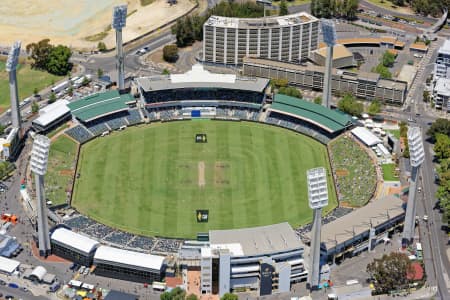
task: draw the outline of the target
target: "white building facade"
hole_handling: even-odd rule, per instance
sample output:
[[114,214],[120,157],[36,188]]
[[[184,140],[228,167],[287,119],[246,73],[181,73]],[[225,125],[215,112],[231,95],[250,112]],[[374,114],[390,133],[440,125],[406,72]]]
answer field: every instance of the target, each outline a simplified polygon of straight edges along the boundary
[[435,77],[446,78],[450,78],[450,39],[449,39],[445,41],[443,46],[438,50],[438,55],[436,59],[435,67],[434,71]]
[[450,112],[450,77],[446,78],[437,78],[433,91],[433,100],[437,109],[448,110],[446,111]]
[[265,58],[276,60],[292,62],[298,62],[307,58],[310,52],[318,48],[319,36],[319,20],[305,11],[290,15],[273,17],[244,19],[245,18],[232,18],[217,16],[212,16],[203,24],[203,61],[212,63],[238,65],[242,63],[243,57],[247,56]]

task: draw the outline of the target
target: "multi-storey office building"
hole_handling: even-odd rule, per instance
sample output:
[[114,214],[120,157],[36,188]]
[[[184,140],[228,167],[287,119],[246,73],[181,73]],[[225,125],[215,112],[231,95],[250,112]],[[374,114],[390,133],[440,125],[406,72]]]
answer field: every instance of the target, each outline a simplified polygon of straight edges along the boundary
[[[359,98],[371,100],[378,99],[384,102],[399,105],[403,104],[406,96],[407,87],[407,83],[403,81],[381,79],[379,75],[375,73],[355,72],[333,69],[332,72],[332,93],[344,93],[348,92]],[[301,65],[262,59],[248,58],[244,58],[243,63],[243,74],[247,76],[254,76],[279,79],[287,79],[290,84],[305,88],[322,91],[323,87],[325,68],[321,66],[305,65]]]
[[283,16],[260,18],[232,18],[217,16],[212,16],[204,23],[203,38],[203,60],[206,62],[237,65],[242,63],[243,57],[248,56],[266,58],[283,61],[300,61],[306,59],[311,51],[317,49],[318,45],[319,27],[319,20],[313,16],[305,12],[300,12],[295,14]]
[[304,246],[292,228],[287,222],[265,226],[239,229],[223,230],[209,230],[209,244],[200,244],[196,247],[192,245],[184,246],[179,253],[179,258],[183,267],[199,268],[201,273],[200,289],[202,294],[217,294],[222,295],[229,292],[256,291],[261,296],[275,293],[286,292],[290,290],[291,283],[306,280],[308,272],[305,267],[304,256]]
[[434,73],[436,77],[449,78],[450,78],[450,39],[447,39],[444,44],[438,51],[438,57],[437,55],[435,66]]
[[437,109],[441,109],[450,112],[450,78],[437,78],[433,91],[433,100]]

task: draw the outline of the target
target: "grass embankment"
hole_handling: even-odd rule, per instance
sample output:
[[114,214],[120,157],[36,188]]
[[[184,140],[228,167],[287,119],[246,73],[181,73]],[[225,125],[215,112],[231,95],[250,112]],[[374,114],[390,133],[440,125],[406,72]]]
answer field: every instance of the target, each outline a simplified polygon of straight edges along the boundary
[[336,177],[337,191],[341,196],[340,200],[345,203],[351,206],[358,207],[365,205],[371,198],[376,189],[377,179],[375,166],[372,160],[366,151],[358,144],[350,138],[344,135],[335,140],[329,145],[331,154],[333,158],[332,163]]
[[53,205],[62,204],[66,202],[67,198],[67,192],[70,191],[73,174],[75,167],[75,163],[77,147],[76,143],[65,135],[60,135],[56,140],[52,142],[49,155],[48,171],[45,177],[46,189],[46,195],[49,200],[53,202]]
[[[42,71],[31,69],[31,66],[28,64],[19,64],[17,71],[17,77],[18,85],[19,99],[22,100],[32,95],[34,89],[41,90],[46,87],[62,79],[62,76],[58,76]],[[0,60],[0,113],[6,110],[10,107],[9,76],[5,69],[5,62]]]
[[[312,213],[308,206],[306,179],[306,170],[325,165],[329,175],[330,203],[326,211],[335,207],[337,203],[326,150],[324,146],[311,138],[280,128],[254,123],[204,120],[175,122],[128,128],[121,132],[114,132],[110,136],[94,140],[82,146],[78,170],[80,177],[76,182],[72,203],[79,211],[105,224],[139,234],[192,238],[199,232],[206,232],[210,229],[227,229],[265,225],[287,221],[294,227],[312,220]],[[196,209],[209,209],[209,223],[196,223]],[[195,143],[196,133],[207,133],[207,143]]]

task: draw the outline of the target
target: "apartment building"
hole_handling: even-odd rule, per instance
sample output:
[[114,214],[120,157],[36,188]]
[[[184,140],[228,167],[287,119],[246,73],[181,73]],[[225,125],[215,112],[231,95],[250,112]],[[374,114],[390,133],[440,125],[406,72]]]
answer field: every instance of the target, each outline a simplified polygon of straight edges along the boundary
[[247,56],[265,58],[288,62],[306,60],[310,52],[318,48],[319,34],[319,20],[313,16],[305,12],[300,12],[292,15],[260,18],[233,18],[217,16],[212,16],[204,23],[203,38],[203,61],[212,63],[238,65],[242,64],[243,57]]

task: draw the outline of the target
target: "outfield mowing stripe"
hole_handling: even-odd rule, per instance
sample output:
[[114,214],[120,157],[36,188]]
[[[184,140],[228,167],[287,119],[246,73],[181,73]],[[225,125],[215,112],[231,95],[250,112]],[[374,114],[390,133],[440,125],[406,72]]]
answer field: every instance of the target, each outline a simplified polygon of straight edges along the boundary
[[[311,219],[312,213],[307,205],[306,184],[306,169],[326,164],[326,152],[324,146],[311,139],[277,127],[247,122],[209,121],[199,122],[182,122],[158,123],[128,128],[124,131],[111,133],[108,137],[96,139],[82,146],[79,165],[81,176],[76,182],[73,203],[74,207],[100,221],[146,235],[194,238],[196,233],[216,229],[237,228],[264,225],[286,221],[296,226],[305,220]],[[210,209],[210,223],[196,223],[195,209]],[[205,161],[205,187],[198,188],[198,161]],[[208,133],[208,144],[195,144],[195,133]],[[230,168],[214,170],[217,162],[228,164]],[[215,176],[224,181],[220,184],[215,182]],[[188,165],[184,170],[181,164]]]

